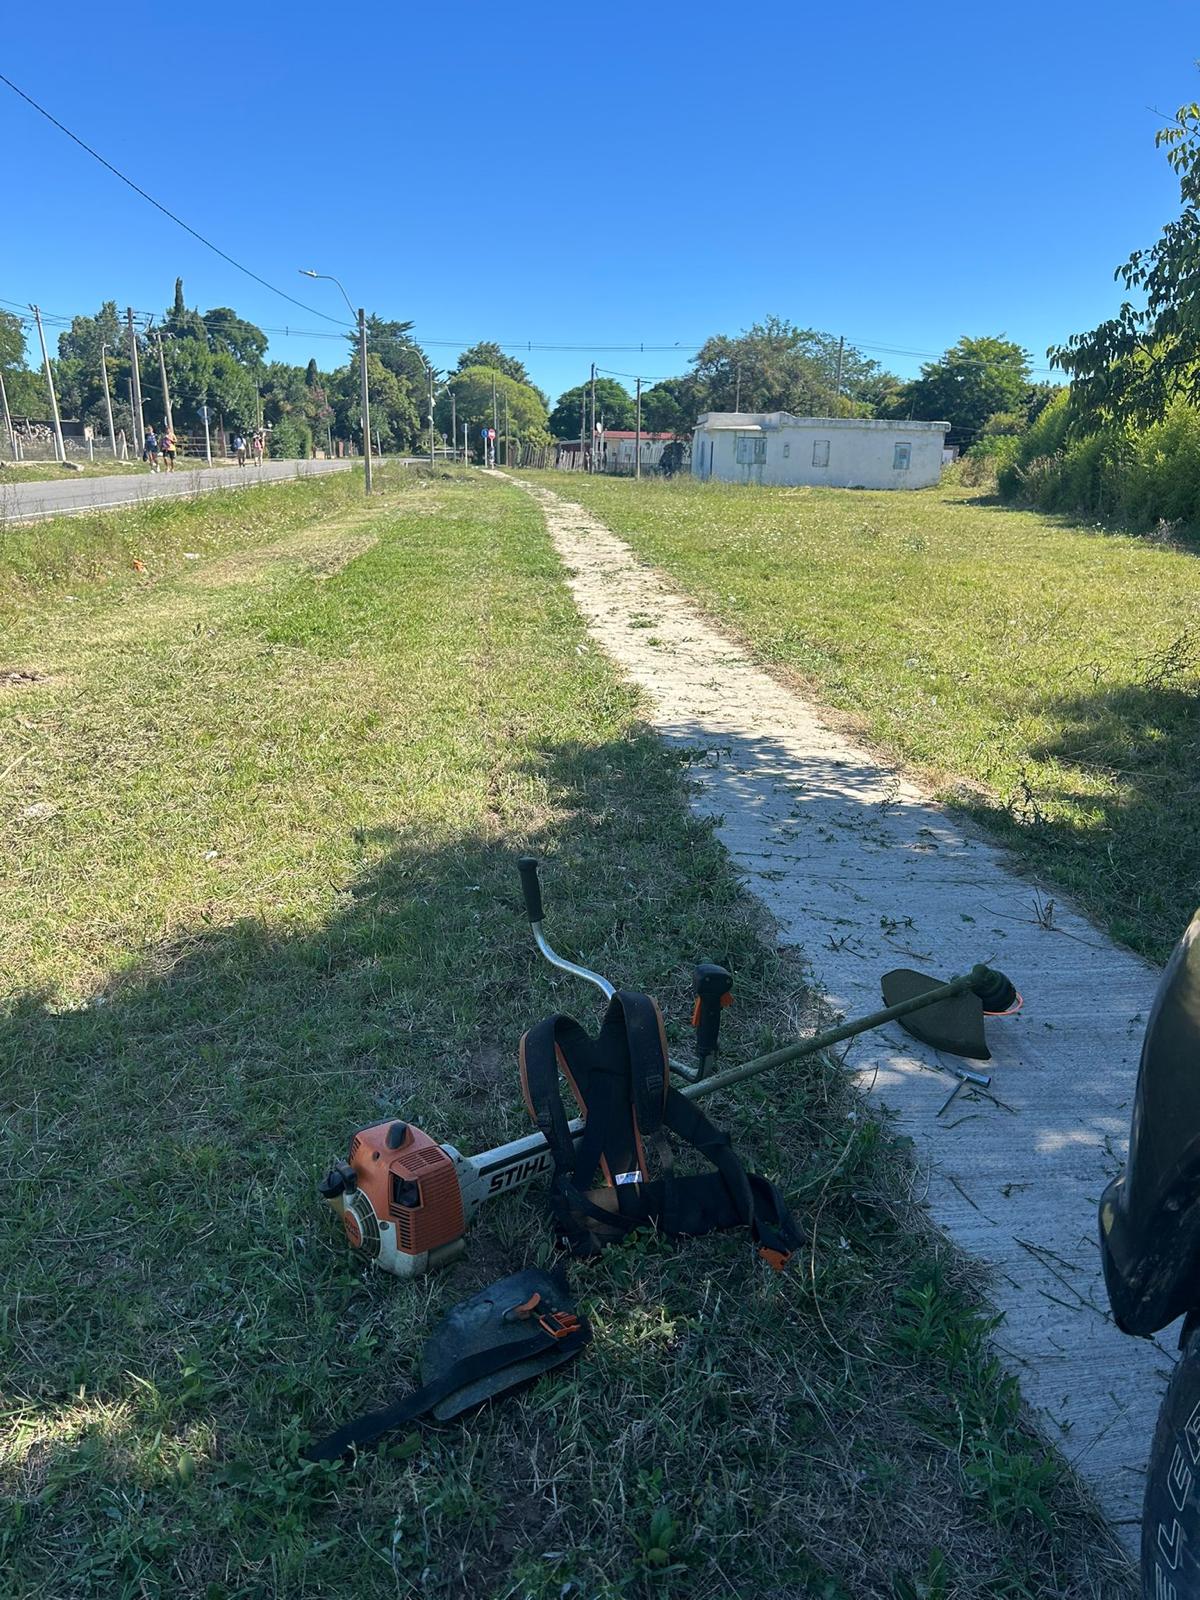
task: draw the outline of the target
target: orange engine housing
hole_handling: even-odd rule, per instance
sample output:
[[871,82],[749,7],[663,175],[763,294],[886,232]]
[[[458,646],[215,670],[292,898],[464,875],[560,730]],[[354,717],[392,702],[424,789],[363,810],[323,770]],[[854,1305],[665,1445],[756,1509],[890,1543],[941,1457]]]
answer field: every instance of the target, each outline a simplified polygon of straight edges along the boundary
[[[435,1140],[414,1125],[391,1120],[359,1131],[351,1141],[348,1160],[357,1177],[359,1189],[378,1218],[394,1225],[397,1249],[408,1255],[419,1255],[459,1241],[465,1232],[465,1218],[458,1176],[453,1160]],[[352,1246],[360,1245],[347,1221],[347,1232]]]

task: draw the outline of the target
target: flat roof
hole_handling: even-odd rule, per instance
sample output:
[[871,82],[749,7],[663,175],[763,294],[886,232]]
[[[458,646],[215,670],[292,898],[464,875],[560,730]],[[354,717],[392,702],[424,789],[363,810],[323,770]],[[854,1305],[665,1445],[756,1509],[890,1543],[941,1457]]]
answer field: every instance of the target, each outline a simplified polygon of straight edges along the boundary
[[694,430],[756,432],[819,428],[823,430],[846,429],[889,432],[950,431],[951,424],[946,421],[906,420],[871,418],[800,417],[784,412],[760,413],[714,412],[701,415]]

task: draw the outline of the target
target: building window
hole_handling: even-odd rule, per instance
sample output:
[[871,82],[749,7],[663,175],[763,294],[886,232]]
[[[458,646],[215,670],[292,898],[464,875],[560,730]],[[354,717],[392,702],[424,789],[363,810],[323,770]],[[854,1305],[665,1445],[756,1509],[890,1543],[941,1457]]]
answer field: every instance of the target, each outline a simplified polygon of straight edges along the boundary
[[786,460],[790,455],[790,442],[785,442],[783,446],[783,456]]
[[766,436],[745,434],[737,436],[736,447],[736,460],[738,464],[758,464],[766,461]]
[[894,457],[893,464],[894,470],[909,470],[911,459],[911,443],[897,443],[894,447]]
[[812,465],[816,468],[828,468],[829,460],[830,440],[814,440],[812,451]]

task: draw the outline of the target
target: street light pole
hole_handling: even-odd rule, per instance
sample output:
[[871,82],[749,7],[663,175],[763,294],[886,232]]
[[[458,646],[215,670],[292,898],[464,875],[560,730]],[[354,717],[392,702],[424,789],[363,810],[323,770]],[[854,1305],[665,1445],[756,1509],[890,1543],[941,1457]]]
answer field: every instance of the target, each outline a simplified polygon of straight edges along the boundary
[[365,310],[360,307],[358,311],[359,349],[361,376],[361,402],[364,450],[365,494],[370,497],[373,487],[370,428],[369,394],[367,368],[367,341],[365,315]]
[[145,444],[145,424],[142,403],[137,340],[134,328],[133,313],[132,308],[127,308],[127,322],[131,364],[131,389],[135,446],[139,454],[144,454]]
[[2,408],[6,432],[13,461],[18,459],[15,431],[12,422],[2,371],[0,371],[0,408]]
[[40,311],[36,305],[30,305],[34,315],[41,347],[50,402],[56,445],[56,459],[64,463],[66,458],[57,399],[55,392],[52,372],[42,325]]
[[106,409],[108,429],[112,454],[116,458],[118,453],[117,448],[106,361],[107,342],[102,342],[101,349],[101,372]]
[[[357,321],[361,378],[361,411],[363,446],[365,494],[370,496],[373,488],[368,377],[367,372],[367,343],[365,311],[361,306],[357,312]],[[341,282],[333,275],[322,274],[310,269],[298,269],[303,276],[335,282],[353,316],[355,310]]]

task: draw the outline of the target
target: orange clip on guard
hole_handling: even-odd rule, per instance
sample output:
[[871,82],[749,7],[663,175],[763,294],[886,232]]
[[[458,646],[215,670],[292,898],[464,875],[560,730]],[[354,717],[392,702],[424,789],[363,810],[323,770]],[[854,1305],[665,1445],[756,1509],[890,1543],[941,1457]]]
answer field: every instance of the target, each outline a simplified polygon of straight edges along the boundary
[[580,1329],[580,1319],[572,1312],[554,1311],[538,1317],[539,1326],[552,1338],[559,1341]]
[[[699,1027],[701,1018],[702,1002],[700,996],[696,996],[691,1019],[691,1025],[694,1029]],[[723,1009],[732,1005],[733,1001],[732,992],[727,992],[720,997],[719,1005]]]

